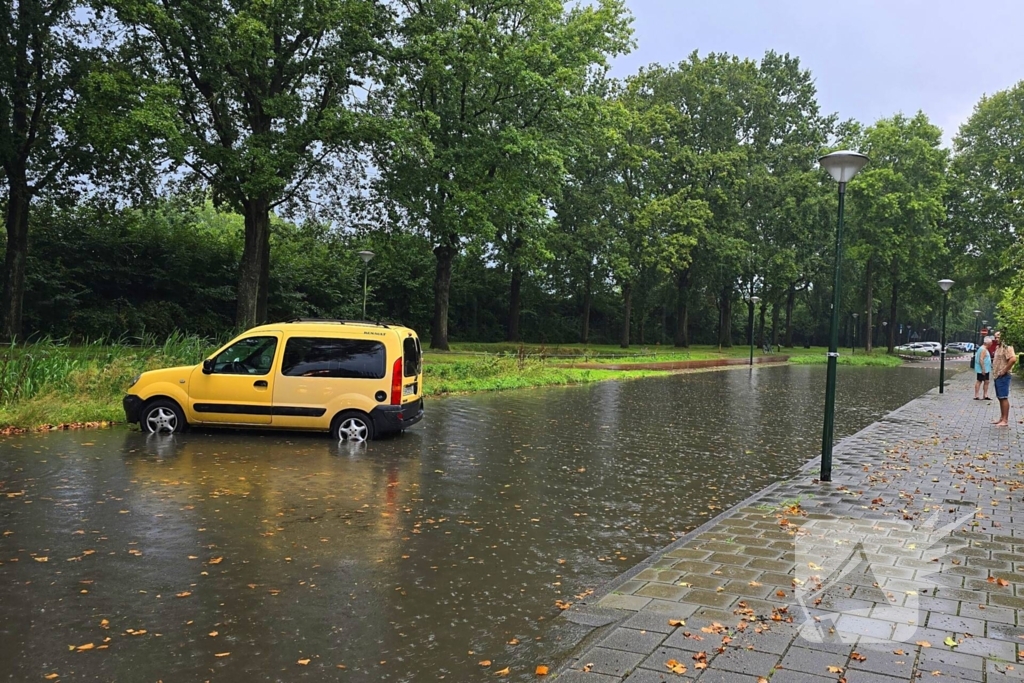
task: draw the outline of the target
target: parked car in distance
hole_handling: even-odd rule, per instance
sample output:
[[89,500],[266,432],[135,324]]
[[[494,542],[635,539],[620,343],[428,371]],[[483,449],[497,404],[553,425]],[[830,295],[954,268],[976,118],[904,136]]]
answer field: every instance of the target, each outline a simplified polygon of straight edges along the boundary
[[198,365],[154,370],[136,377],[122,403],[129,423],[139,423],[144,432],[181,432],[190,425],[275,428],[329,431],[334,438],[363,442],[385,433],[403,430],[423,419],[422,349],[416,332],[403,326],[359,321],[296,319],[288,322],[261,325],[238,336]]
[[946,345],[947,353],[953,352],[956,353],[972,353],[975,349],[975,345],[971,342],[953,342]]
[[937,342],[916,342],[896,347],[896,352],[903,355],[920,356],[935,356],[939,355],[942,346]]

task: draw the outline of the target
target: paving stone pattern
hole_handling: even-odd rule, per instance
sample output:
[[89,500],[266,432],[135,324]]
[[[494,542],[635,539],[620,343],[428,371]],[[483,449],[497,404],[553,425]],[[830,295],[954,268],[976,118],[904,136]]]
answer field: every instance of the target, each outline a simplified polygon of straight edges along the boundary
[[[837,445],[832,482],[817,482],[818,462],[810,463],[796,478],[769,488],[649,559],[645,568],[628,572],[597,600],[575,606],[564,615],[582,624],[607,624],[557,673],[556,680],[568,683],[606,682],[663,683],[680,681],[802,683],[895,683],[899,681],[1024,681],[1019,649],[1024,643],[1024,467],[1021,415],[1014,406],[1009,428],[996,429],[997,402],[973,401],[973,374],[962,373],[949,380],[945,395],[933,390]],[[853,557],[855,568],[823,577],[812,573],[821,566],[805,562],[808,549],[823,553],[824,562]],[[853,548],[844,540],[851,529],[863,534]],[[940,529],[921,543],[920,530]],[[666,663],[672,659],[683,673],[674,673]]]

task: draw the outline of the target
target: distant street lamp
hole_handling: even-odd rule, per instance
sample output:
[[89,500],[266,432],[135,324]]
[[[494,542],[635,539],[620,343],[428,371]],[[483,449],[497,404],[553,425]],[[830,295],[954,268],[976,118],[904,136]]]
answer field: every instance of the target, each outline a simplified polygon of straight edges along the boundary
[[366,250],[362,250],[357,253],[364,262],[364,285],[362,315],[362,319],[366,321],[367,284],[368,264],[375,256],[374,252]]
[[749,364],[751,368],[753,364],[754,344],[753,330],[754,314],[754,309],[760,298],[756,296],[750,296],[747,300],[749,309],[748,320],[748,335],[750,346],[750,357]]
[[844,150],[831,153],[820,158],[819,163],[838,184],[839,200],[834,264],[834,280],[828,356],[820,481],[831,481],[836,378],[838,353],[839,306],[840,302],[843,216],[846,185],[869,161],[868,156],[852,151]]
[[940,351],[940,367],[939,390],[940,394],[944,393],[944,373],[946,350],[946,321],[948,297],[948,291],[954,285],[954,281],[947,279],[942,279],[937,282],[943,292],[942,326],[941,330]]
[[983,311],[976,309],[973,312],[975,316],[975,324],[974,335],[972,341],[976,349],[979,344],[980,330],[980,316]]
[[883,341],[888,349],[888,342],[887,329],[888,321],[883,321],[881,324],[882,327]]

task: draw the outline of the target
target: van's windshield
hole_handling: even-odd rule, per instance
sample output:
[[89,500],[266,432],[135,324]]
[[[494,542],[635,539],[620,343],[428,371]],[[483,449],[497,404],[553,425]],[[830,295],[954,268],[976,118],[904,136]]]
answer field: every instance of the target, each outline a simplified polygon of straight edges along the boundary
[[414,337],[406,337],[403,343],[404,371],[404,377],[414,377],[420,375],[421,361],[421,347],[418,339]]

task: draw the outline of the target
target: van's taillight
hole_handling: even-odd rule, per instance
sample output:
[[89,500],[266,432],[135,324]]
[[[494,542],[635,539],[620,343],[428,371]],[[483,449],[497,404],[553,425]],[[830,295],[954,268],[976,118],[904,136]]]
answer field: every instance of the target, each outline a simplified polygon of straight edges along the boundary
[[403,386],[402,387],[403,358],[396,359],[393,365],[392,381],[390,401],[390,405],[400,405],[402,396]]

